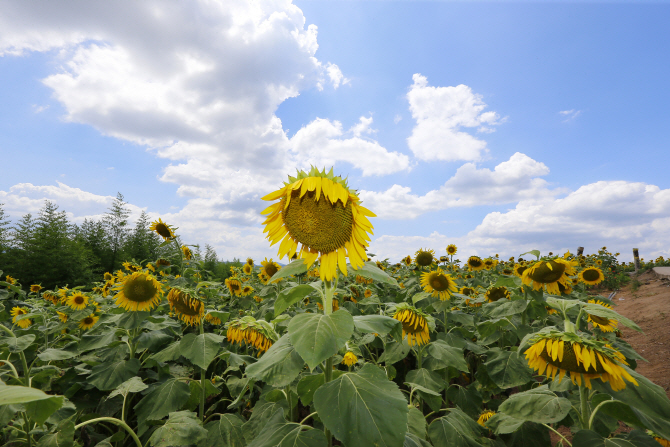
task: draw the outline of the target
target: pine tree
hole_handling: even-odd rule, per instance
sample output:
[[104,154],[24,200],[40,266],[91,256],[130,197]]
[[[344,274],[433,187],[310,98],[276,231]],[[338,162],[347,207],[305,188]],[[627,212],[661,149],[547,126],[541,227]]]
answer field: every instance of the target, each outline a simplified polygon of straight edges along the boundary
[[102,276],[111,262],[112,252],[103,222],[85,219],[80,227],[77,235],[82,244],[89,249],[93,256],[92,268],[95,276]]
[[218,263],[217,254],[214,248],[210,244],[205,244],[204,268],[209,271],[214,271]]
[[150,230],[150,219],[147,212],[143,211],[137,221],[134,229],[127,239],[124,248],[124,252],[129,259],[134,259],[139,262],[144,261],[153,261],[159,257],[161,251],[159,247],[162,241],[159,235]]
[[102,221],[107,234],[107,238],[111,251],[111,258],[106,270],[112,272],[121,266],[123,256],[122,249],[128,235],[128,217],[130,213],[126,206],[128,204],[124,201],[124,197],[119,191],[116,198],[107,212],[104,216]]
[[10,246],[10,221],[6,216],[3,208],[4,204],[0,202],[0,269],[7,262],[7,258],[9,254]]

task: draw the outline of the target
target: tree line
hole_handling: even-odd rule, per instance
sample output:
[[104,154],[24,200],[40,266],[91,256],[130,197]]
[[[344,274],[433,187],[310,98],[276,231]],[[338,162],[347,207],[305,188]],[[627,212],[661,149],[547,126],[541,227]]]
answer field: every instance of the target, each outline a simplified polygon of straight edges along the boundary
[[[149,216],[143,210],[133,228],[129,221],[130,212],[122,194],[118,193],[112,204],[100,220],[86,219],[80,225],[70,222],[65,211],[59,211],[57,203],[47,200],[35,216],[28,213],[13,225],[4,209],[4,204],[0,203],[0,269],[4,275],[9,275],[19,280],[25,288],[37,283],[47,289],[67,286],[71,288],[79,286],[92,287],[94,282],[102,281],[103,274],[121,269],[124,262],[132,260],[143,265],[162,257],[169,259],[174,256],[174,246],[161,246],[163,239],[149,228],[151,224]],[[230,275],[230,265],[242,266],[238,258],[231,261],[218,261],[215,249],[207,243],[203,254],[198,244],[193,247],[194,259],[213,274],[214,280],[222,281]]]

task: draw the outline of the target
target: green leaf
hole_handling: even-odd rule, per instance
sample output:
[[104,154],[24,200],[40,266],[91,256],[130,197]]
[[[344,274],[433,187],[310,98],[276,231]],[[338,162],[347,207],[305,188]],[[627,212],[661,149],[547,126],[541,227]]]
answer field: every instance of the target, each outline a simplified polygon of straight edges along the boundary
[[492,319],[501,318],[521,313],[526,309],[528,302],[524,299],[517,300],[499,300],[493,303],[486,303],[482,308],[482,314]]
[[530,254],[534,255],[539,261],[539,259],[541,252],[538,250],[531,250],[531,251],[520,254],[519,257],[522,257],[523,255]]
[[327,447],[327,441],[324,434],[321,430],[315,430],[310,427],[303,431],[306,426],[295,423],[287,423],[284,417],[283,410],[277,409],[271,416],[258,435],[247,447],[296,447],[300,446],[311,447]]
[[220,414],[220,420],[209,422],[205,427],[208,432],[207,439],[198,446],[200,447],[243,447],[247,444],[242,431],[242,426],[245,422],[234,414],[228,413]]
[[274,316],[276,317],[283,313],[287,308],[303,299],[310,294],[314,292],[314,288],[306,283],[282,290],[279,294],[274,305]]
[[149,357],[159,362],[165,362],[177,360],[181,355],[180,345],[180,341],[175,341],[161,351]]
[[560,421],[568,414],[571,408],[571,404],[569,400],[558,396],[547,388],[546,384],[534,389],[518,393],[512,395],[500,405],[499,411],[513,417],[521,420],[539,423],[552,423]]
[[448,400],[456,404],[459,408],[472,417],[477,417],[480,413],[483,402],[482,396],[481,395],[477,388],[478,384],[474,383],[467,387],[460,386],[456,384],[450,386],[447,391],[447,396]]
[[459,447],[482,446],[477,440],[480,433],[480,428],[477,423],[463,412],[457,408],[453,408],[447,415],[434,420],[428,427],[428,435],[433,444],[437,446],[448,446]]
[[107,347],[113,342],[116,341],[115,328],[103,334],[97,335],[84,335],[79,343],[77,347],[78,352],[82,353],[89,350],[97,349]]
[[381,315],[364,315],[362,316],[354,316],[353,318],[355,327],[359,332],[368,333],[376,333],[380,336],[384,336],[390,333],[393,338],[399,341],[402,340],[402,324],[400,321],[390,317]]
[[41,426],[51,415],[62,407],[64,400],[64,396],[51,396],[47,399],[25,403],[25,410],[31,420]]
[[411,432],[407,432],[403,443],[403,447],[432,447],[432,445],[424,439]]
[[8,337],[0,339],[0,346],[7,345],[9,351],[13,353],[22,352],[32,344],[37,337],[33,334],[28,334],[18,337]]
[[242,430],[245,440],[248,442],[252,441],[276,412],[280,408],[283,412],[283,407],[277,403],[263,402],[259,401],[253,409],[250,419],[242,425]]
[[435,369],[440,369],[448,367],[452,367],[464,372],[469,372],[467,363],[465,362],[463,349],[451,346],[446,342],[442,340],[437,340],[430,343],[427,348],[427,352],[434,360],[432,368]]
[[189,446],[197,443],[207,438],[208,432],[202,426],[202,424],[195,413],[188,411],[170,412],[168,421],[162,426],[155,430],[149,440],[152,446],[157,447]]
[[523,447],[527,446],[540,447],[551,447],[552,445],[549,433],[549,429],[543,425],[531,422],[524,422],[512,435],[509,444],[512,447]]
[[284,387],[292,383],[302,370],[305,362],[296,351],[290,341],[288,334],[285,334],[275,343],[270,348],[257,362],[247,367],[246,372],[247,376],[264,381],[269,385],[275,387]]
[[397,281],[377,266],[375,262],[367,261],[362,267],[356,270],[349,264],[347,265],[348,271],[353,271],[357,275],[379,282],[395,286],[399,286],[398,285]]
[[497,278],[496,282],[491,287],[498,287],[502,286],[510,288],[520,287],[522,283],[520,278],[512,276],[504,276],[502,275]]
[[426,420],[422,412],[415,407],[411,407],[408,412],[407,419],[408,428],[408,432],[413,434],[417,436],[423,440],[426,436],[427,425]]
[[287,265],[283,267],[270,278],[269,283],[273,283],[279,281],[280,279],[288,277],[294,275],[298,275],[303,274],[307,272],[307,266],[303,259],[296,259]]
[[190,396],[190,390],[188,385],[176,379],[168,379],[167,381],[151,390],[134,406],[138,419],[138,423],[144,423],[148,420],[159,420],[166,416],[171,412],[179,410],[188,400]]
[[111,390],[115,388],[138,373],[141,365],[138,359],[134,358],[127,361],[123,360],[113,362],[103,363],[94,367],[88,377],[87,381],[102,391]]
[[147,349],[152,352],[153,352],[167,344],[172,341],[174,337],[171,335],[169,335],[162,330],[152,330],[154,331],[143,332],[137,339],[137,353]]
[[495,434],[505,434],[512,433],[519,429],[524,423],[524,421],[515,418],[504,413],[497,412],[486,422],[486,426],[492,429]]
[[572,447],[635,447],[635,444],[631,443],[631,442],[621,438],[610,438],[608,439],[604,438],[594,431],[588,430],[579,430],[574,436],[572,442]]
[[[323,373],[318,374],[308,375],[300,380],[297,386],[297,392],[304,406],[308,405],[313,401],[313,396],[317,389],[325,383],[325,378]],[[334,380],[346,372],[338,370],[333,370],[332,380]]]
[[39,447],[72,447],[74,444],[75,424],[71,420],[67,419],[62,421],[53,427],[52,428],[49,433],[41,437],[36,446]]
[[150,314],[150,312],[144,311],[130,311],[121,315],[118,322],[118,326],[130,330],[135,329],[141,325]]
[[37,355],[38,358],[44,362],[65,360],[75,357],[77,354],[73,352],[58,349],[48,348],[43,352]]
[[639,332],[643,332],[641,328],[631,320],[621,315],[615,311],[611,309],[605,307],[598,304],[590,303],[582,303],[583,310],[592,315],[605,318],[616,320],[626,326],[635,330]]
[[222,324],[226,323],[229,320],[230,316],[230,312],[213,311],[209,311],[208,313],[213,316],[220,319]]
[[533,373],[524,359],[520,358],[518,352],[514,351],[503,351],[498,348],[495,348],[488,351],[487,356],[487,361],[485,363],[489,377],[495,382],[497,386],[504,390],[505,389],[526,384],[532,379]]
[[206,333],[197,335],[190,333],[181,339],[179,348],[182,356],[189,360],[195,365],[206,370],[209,365],[221,349],[221,344],[224,339],[222,336],[211,333]]
[[348,373],[320,387],[314,395],[314,404],[319,416],[327,428],[343,443],[348,447],[395,446],[402,444],[407,428],[407,402],[396,384],[388,380],[384,371],[372,364],[367,363],[357,373]]
[[409,371],[406,376],[406,381],[409,382],[414,383],[433,391],[439,395],[439,392],[445,388],[445,380],[438,374],[422,367],[421,369]]
[[420,301],[430,297],[432,296],[432,294],[425,292],[420,292],[412,296],[412,303],[415,304]]
[[298,353],[305,361],[312,370],[323,361],[335,354],[349,339],[353,333],[354,323],[352,316],[345,310],[341,309],[329,315],[306,313],[294,316],[287,327],[291,342]]
[[403,359],[407,356],[411,349],[405,340],[401,342],[396,342],[386,343],[384,351],[382,355],[379,359],[379,362],[385,362],[387,366],[389,366]]
[[5,385],[0,382],[0,405],[5,405],[20,404],[48,399],[52,398],[54,396],[49,395],[38,389],[21,386]]
[[136,393],[144,390],[148,388],[148,385],[145,384],[140,377],[135,376],[129,379],[117,386],[115,390],[112,391],[106,399],[110,399],[118,395],[121,395],[125,397],[130,393]]

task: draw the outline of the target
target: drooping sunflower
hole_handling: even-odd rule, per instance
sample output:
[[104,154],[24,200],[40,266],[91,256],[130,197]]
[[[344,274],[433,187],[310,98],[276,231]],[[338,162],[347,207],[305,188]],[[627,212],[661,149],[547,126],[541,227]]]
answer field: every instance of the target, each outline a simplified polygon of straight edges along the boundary
[[494,415],[497,413],[494,411],[488,410],[484,410],[480,415],[477,421],[477,423],[483,427],[486,427],[485,423]]
[[539,290],[545,288],[548,293],[556,295],[560,295],[560,290],[557,284],[561,283],[564,286],[568,285],[569,277],[575,274],[574,267],[574,261],[565,260],[561,258],[557,258],[547,261],[537,261],[522,273],[522,282],[527,285],[532,286],[534,290]]
[[31,285],[30,287],[30,291],[34,293],[39,293],[41,289],[42,291],[42,286],[40,285]]
[[[598,316],[597,315],[587,314],[587,320],[592,323],[593,327],[598,327],[601,331],[606,332],[613,332],[617,330],[618,322],[617,320],[607,318]],[[612,306],[604,301],[591,299],[588,303],[600,305],[607,308],[611,310]]]
[[381,262],[380,261],[376,261],[376,264],[378,268],[382,270],[386,270],[386,266]]
[[344,356],[343,359],[343,363],[348,367],[352,366],[356,364],[358,360],[357,356],[352,352],[351,351],[347,351]]
[[56,311],[57,315],[59,319],[62,323],[66,323],[67,322],[68,318],[67,314],[64,313],[59,311]]
[[104,281],[111,281],[115,279],[113,274],[108,272],[105,272],[103,276]]
[[496,287],[491,287],[486,291],[485,296],[486,300],[490,303],[497,301],[501,299],[510,299],[510,293],[507,288],[508,287],[502,286]]
[[17,321],[17,316],[24,315],[29,313],[29,309],[20,307],[12,307],[10,314],[12,315],[12,322],[19,326],[20,328],[25,329],[29,327],[33,322],[29,319],[24,319]]
[[165,240],[169,240],[175,238],[175,235],[171,226],[165,223],[159,217],[158,221],[152,222],[152,223],[149,229],[156,232],[159,235]]
[[99,317],[93,314],[86,317],[79,322],[79,328],[85,330],[91,329],[97,322],[99,319]]
[[124,277],[122,282],[115,284],[113,288],[119,292],[115,295],[115,301],[117,305],[129,311],[140,311],[151,310],[160,303],[162,290],[160,282],[151,274],[144,272],[135,272]]
[[46,291],[42,294],[42,298],[53,303],[54,305],[58,304],[60,300],[59,296],[55,293],[51,291]]
[[629,365],[622,354],[605,342],[589,338],[573,333],[551,330],[538,334],[528,342],[532,344],[525,352],[525,356],[530,367],[538,371],[540,375],[544,374],[553,380],[558,372],[560,384],[566,372],[570,374],[571,381],[581,386],[583,380],[586,387],[591,388],[590,380],[597,379],[610,383],[611,388],[615,391],[623,390],[626,386],[626,381],[638,385],[637,381],[628,372],[622,365]]
[[528,268],[526,265],[522,264],[514,264],[513,270],[513,274],[516,276],[521,278],[523,274],[524,271]]
[[356,275],[356,283],[363,284],[371,284],[375,281],[374,280],[358,275]]
[[127,261],[126,261],[122,263],[122,266],[127,270],[131,272],[136,272],[142,269],[141,268],[141,267],[131,262]]
[[253,266],[250,265],[245,263],[244,267],[243,265],[243,270],[244,274],[249,275],[251,274],[253,270]]
[[402,262],[407,266],[411,265],[412,263],[412,257],[409,255],[402,259]]
[[214,315],[210,313],[207,313],[205,316],[205,320],[210,323],[214,325],[218,325],[221,324],[222,320]]
[[84,309],[88,305],[89,297],[81,292],[77,291],[67,298],[67,305],[74,310],[80,310]]
[[474,287],[464,286],[459,290],[459,294],[460,293],[467,296],[475,296],[477,292],[475,288]]
[[170,305],[170,309],[176,314],[179,319],[190,326],[194,326],[200,323],[204,316],[205,308],[204,303],[187,291],[174,288],[172,288],[168,294],[167,299]]
[[415,254],[414,262],[419,266],[424,267],[429,266],[435,262],[435,252],[431,249],[419,249]]
[[191,260],[193,256],[193,254],[189,247],[185,245],[181,247],[182,252],[185,260]]
[[469,271],[479,271],[484,269],[485,267],[484,261],[479,257],[477,256],[470,256],[468,259],[467,263]]
[[367,217],[375,217],[374,213],[360,205],[360,199],[354,191],[349,189],[345,180],[338,176],[334,176],[331,169],[329,173],[313,168],[308,172],[299,171],[296,177],[289,177],[289,182],[277,191],[265,196],[263,200],[280,200],[266,209],[261,213],[269,216],[264,222],[264,231],[272,245],[281,241],[278,251],[280,258],[286,256],[290,258],[297,253],[309,267],[320,257],[320,272],[322,280],[331,280],[336,277],[338,267],[346,277],[347,271],[347,257],[355,270],[363,266],[367,257],[366,250],[373,227]]
[[402,322],[403,338],[407,336],[407,341],[410,346],[427,344],[430,340],[428,316],[423,312],[406,303],[400,303],[396,308],[393,318]]
[[258,350],[258,357],[268,350],[277,339],[277,335],[270,324],[263,320],[257,320],[250,316],[246,316],[239,319],[231,321],[228,325],[226,337],[231,343],[246,344]]
[[281,269],[280,265],[272,260],[272,257],[269,261],[266,257],[263,262],[261,260],[261,271],[259,275],[263,274],[267,276],[268,280]]
[[451,244],[446,247],[446,250],[449,255],[455,255],[457,252],[457,247],[455,244]]
[[431,296],[438,297],[443,301],[450,298],[452,294],[457,292],[458,289],[455,280],[449,275],[444,273],[442,269],[438,268],[437,270],[423,273],[421,277],[421,285],[426,293],[431,293]]
[[231,295],[232,296],[240,296],[242,291],[242,285],[238,278],[235,277],[225,278],[225,284],[227,288],[228,288]]
[[164,268],[169,267],[171,266],[171,262],[169,260],[162,258],[158,258],[160,259],[156,260],[155,265],[160,268]]
[[605,278],[603,272],[599,268],[595,267],[587,267],[580,271],[578,276],[580,280],[586,284],[591,285],[595,285],[601,283]]

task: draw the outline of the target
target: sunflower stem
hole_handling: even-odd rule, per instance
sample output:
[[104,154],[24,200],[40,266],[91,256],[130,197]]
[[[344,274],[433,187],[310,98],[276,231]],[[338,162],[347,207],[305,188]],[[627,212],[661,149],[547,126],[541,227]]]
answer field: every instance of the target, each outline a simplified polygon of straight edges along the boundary
[[594,422],[596,414],[601,407],[608,403],[614,402],[618,402],[614,399],[610,399],[612,400],[607,400],[602,402],[597,406],[595,408],[591,414],[590,419],[589,417],[588,425],[587,429],[592,429]]
[[578,315],[577,319],[575,323],[575,326],[576,330],[580,330],[580,325],[583,312],[583,308],[580,308],[580,311]]
[[99,418],[91,419],[75,426],[75,430],[76,430],[86,425],[91,424],[96,422],[107,421],[122,427],[128,432],[135,442],[136,446],[142,447],[141,442],[133,430],[124,422],[116,418],[108,417],[101,417]]
[[[589,422],[590,418],[589,409],[588,388],[584,385],[580,385],[580,393],[582,424],[582,429],[589,429]],[[584,381],[584,378],[581,379]]]
[[[200,417],[201,421],[204,421],[204,417],[205,411],[204,412],[206,389],[205,388],[206,369],[200,367],[201,390],[200,403],[199,407],[200,413]],[[203,335],[204,333],[204,319],[201,319],[200,326],[200,334]]]

